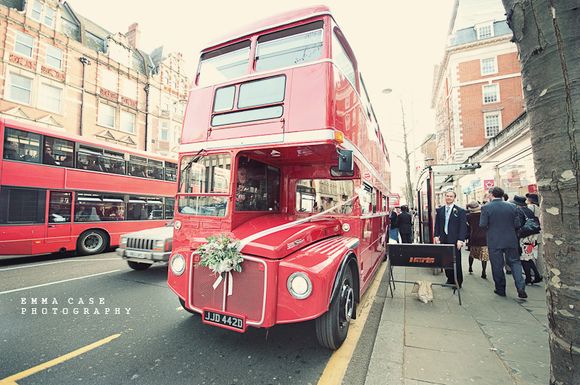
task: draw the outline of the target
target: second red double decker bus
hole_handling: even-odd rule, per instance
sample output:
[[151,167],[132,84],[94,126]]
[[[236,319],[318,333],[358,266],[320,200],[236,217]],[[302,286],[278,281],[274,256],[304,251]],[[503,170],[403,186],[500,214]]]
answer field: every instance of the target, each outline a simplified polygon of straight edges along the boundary
[[[194,88],[190,94],[181,142],[173,250],[167,282],[188,311],[202,313],[204,323],[244,332],[248,326],[263,328],[315,319],[317,335],[321,345],[337,350],[346,337],[351,319],[356,317],[356,305],[372,280],[385,253],[390,176],[388,155],[353,52],[327,7],[313,7],[280,15],[259,23],[202,51]],[[225,234],[226,239],[241,241],[241,270],[216,274],[200,262],[200,250],[210,236]],[[215,243],[216,253],[233,245]]]

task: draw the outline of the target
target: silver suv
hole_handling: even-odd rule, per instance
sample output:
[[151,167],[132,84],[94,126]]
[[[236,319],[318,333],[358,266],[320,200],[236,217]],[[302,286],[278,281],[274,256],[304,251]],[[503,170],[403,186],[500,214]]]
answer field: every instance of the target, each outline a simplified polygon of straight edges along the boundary
[[116,251],[117,254],[127,261],[130,268],[137,270],[144,270],[148,268],[153,264],[157,262],[167,262],[171,253],[172,248],[173,228],[173,223],[169,222],[166,226],[139,231],[122,235],[120,238],[120,244]]

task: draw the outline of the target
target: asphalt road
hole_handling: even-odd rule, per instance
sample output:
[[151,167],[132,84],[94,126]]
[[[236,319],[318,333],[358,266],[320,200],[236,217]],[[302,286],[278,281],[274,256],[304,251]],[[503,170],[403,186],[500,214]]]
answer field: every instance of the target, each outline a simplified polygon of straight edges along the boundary
[[[5,378],[17,375],[10,384],[121,384],[316,384],[332,353],[318,345],[312,322],[274,327],[268,331],[251,328],[244,334],[204,325],[199,317],[182,310],[175,295],[166,286],[166,266],[156,266],[144,271],[133,271],[113,253],[84,257],[53,257],[1,262],[0,268],[0,385]],[[36,367],[48,361],[47,367]],[[76,351],[88,346],[87,351]]]

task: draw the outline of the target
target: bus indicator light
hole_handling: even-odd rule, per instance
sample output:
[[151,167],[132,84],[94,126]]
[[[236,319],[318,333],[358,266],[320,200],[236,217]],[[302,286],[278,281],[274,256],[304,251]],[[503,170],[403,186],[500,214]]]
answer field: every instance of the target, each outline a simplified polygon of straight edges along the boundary
[[344,134],[343,132],[339,130],[335,130],[334,133],[334,138],[337,143],[342,144],[344,141]]

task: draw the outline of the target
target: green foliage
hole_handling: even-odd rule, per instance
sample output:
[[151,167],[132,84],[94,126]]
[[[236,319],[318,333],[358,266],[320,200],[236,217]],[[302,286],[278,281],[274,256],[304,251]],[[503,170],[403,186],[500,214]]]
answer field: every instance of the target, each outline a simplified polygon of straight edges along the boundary
[[197,249],[194,254],[199,254],[201,258],[200,259],[199,266],[207,267],[215,273],[219,274],[232,271],[241,272],[243,259],[241,254],[238,240],[230,238],[227,234],[221,234],[216,236],[211,236],[207,238],[208,242]]

